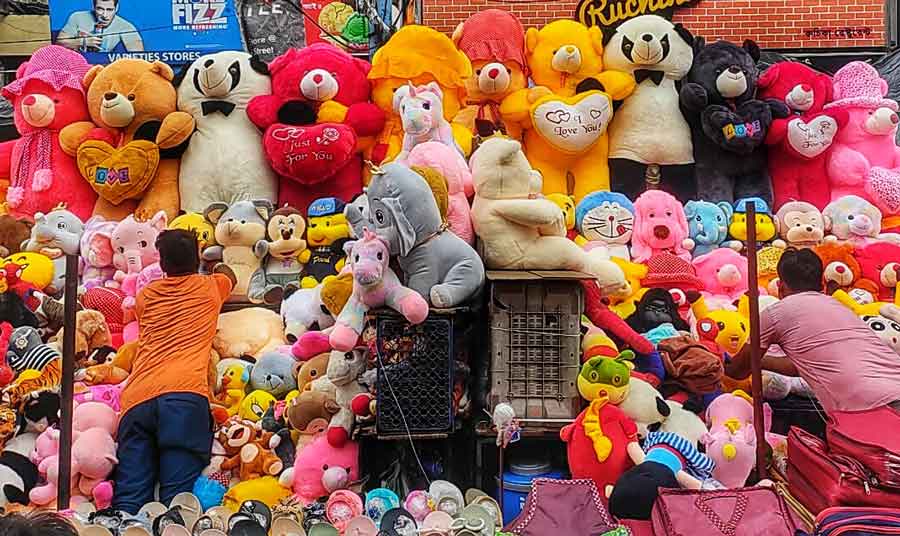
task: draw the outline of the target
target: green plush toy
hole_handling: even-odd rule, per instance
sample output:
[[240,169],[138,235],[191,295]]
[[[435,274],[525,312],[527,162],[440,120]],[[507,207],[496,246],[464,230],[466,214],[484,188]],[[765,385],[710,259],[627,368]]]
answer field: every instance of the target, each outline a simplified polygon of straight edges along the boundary
[[577,380],[578,390],[582,397],[589,401],[595,400],[602,397],[607,397],[611,403],[618,405],[627,397],[631,371],[634,367],[635,354],[630,350],[626,350],[619,353],[617,357],[595,356],[588,360],[583,366]]

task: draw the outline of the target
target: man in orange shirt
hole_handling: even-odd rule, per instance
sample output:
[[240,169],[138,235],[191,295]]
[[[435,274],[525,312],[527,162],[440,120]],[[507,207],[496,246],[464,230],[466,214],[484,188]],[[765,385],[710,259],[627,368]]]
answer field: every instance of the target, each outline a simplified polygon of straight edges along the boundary
[[167,505],[177,493],[191,491],[196,480],[210,461],[213,433],[209,404],[208,363],[220,308],[232,291],[234,280],[223,274],[198,275],[200,261],[196,236],[192,231],[170,230],[160,234],[156,242],[160,255],[160,265],[166,277],[148,285],[137,296],[135,310],[141,332],[131,374],[121,397],[122,412],[117,435],[119,465],[114,477],[115,485],[114,508],[134,515],[145,504],[154,500],[155,485],[159,483],[160,500]]

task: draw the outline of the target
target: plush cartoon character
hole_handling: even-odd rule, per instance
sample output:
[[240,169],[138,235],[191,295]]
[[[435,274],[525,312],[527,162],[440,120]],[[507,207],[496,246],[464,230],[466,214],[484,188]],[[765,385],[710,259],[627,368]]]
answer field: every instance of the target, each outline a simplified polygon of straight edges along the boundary
[[189,114],[194,118],[196,129],[182,158],[179,183],[181,209],[186,212],[200,213],[213,202],[231,203],[243,199],[266,199],[273,203],[277,201],[277,178],[265,159],[260,132],[247,116],[247,105],[254,96],[271,94],[271,82],[266,64],[246,52],[224,51],[201,56],[183,68],[173,81],[178,89],[178,109]]
[[[445,120],[452,120],[464,104],[466,96],[466,80],[472,77],[472,67],[468,58],[458,50],[451,39],[433,28],[417,25],[403,25],[374,55],[368,77],[372,84],[372,99],[385,115],[386,121],[370,153],[370,160],[377,164],[392,160],[401,152],[403,132],[399,109],[395,108],[394,94],[397,89],[410,83],[419,86],[434,82],[441,88],[443,113]],[[459,123],[452,123],[453,138],[466,156],[471,152],[472,132]]]
[[80,252],[83,269],[81,277],[82,286],[86,289],[102,286],[114,281],[113,279],[116,269],[113,263],[114,253],[112,249],[110,238],[116,227],[117,222],[105,220],[102,216],[93,216],[84,223],[84,227],[80,242]]
[[557,193],[546,195],[546,199],[554,203],[562,210],[566,233],[566,237],[577,242],[578,232],[575,228],[575,212],[576,208],[573,196]]
[[[842,111],[848,114],[848,121],[839,131],[834,141],[827,163],[827,172],[831,187],[831,199],[835,200],[846,195],[857,195],[873,203],[886,217],[900,214],[900,151],[895,142],[898,120],[898,105],[896,101],[885,98],[889,85],[870,64],[854,60],[835,72],[834,80],[834,100],[824,106],[827,111]],[[896,227],[895,221],[891,220],[883,226],[889,230]]]
[[227,410],[229,417],[233,416],[237,414],[243,401],[250,378],[249,373],[250,367],[238,365],[230,365],[226,369],[221,379],[222,392],[217,401],[223,405]]
[[263,147],[268,161],[280,177],[278,203],[290,205],[305,213],[309,205],[318,198],[332,196],[348,201],[362,190],[362,160],[358,153],[360,140],[377,134],[383,128],[384,114],[369,102],[369,86],[365,78],[371,66],[366,62],[353,57],[331,44],[317,43],[301,49],[290,49],[271,63],[268,67],[272,77],[272,95],[256,95],[248,104],[247,113],[251,121],[263,131]]
[[251,276],[248,288],[248,298],[253,303],[275,304],[281,302],[285,293],[300,288],[300,275],[303,269],[302,259],[309,259],[303,234],[306,229],[306,223],[301,213],[292,207],[286,206],[274,211],[267,224],[268,240],[259,240],[253,249],[257,257],[264,259],[259,267]]
[[614,256],[609,259],[619,266],[625,276],[628,287],[632,291],[627,294],[622,294],[606,297],[609,301],[611,310],[621,317],[626,319],[635,309],[635,304],[643,295],[647,290],[642,284],[642,280],[647,277],[649,270],[647,265],[628,261]]
[[250,392],[246,395],[241,403],[238,413],[238,417],[243,420],[255,423],[259,422],[265,414],[268,409],[277,402],[276,398],[265,390],[258,389]]
[[635,312],[626,318],[628,325],[638,333],[646,333],[664,324],[670,324],[678,331],[689,331],[690,327],[681,316],[672,294],[668,290],[659,288],[651,288],[646,291],[636,306]]
[[307,259],[300,259],[305,261],[305,265],[301,274],[301,287],[306,288],[312,288],[329,278],[337,275],[344,267],[346,254],[344,250],[344,245],[350,238],[350,227],[343,213],[344,203],[339,199],[331,197],[316,200],[309,206],[308,218],[307,242],[309,249],[309,255]]
[[777,229],[775,221],[769,209],[769,205],[764,199],[757,197],[739,199],[734,206],[734,210],[729,227],[729,235],[739,243],[727,244],[731,247],[741,250],[745,249],[748,238],[747,213],[747,205],[752,203],[755,209],[756,231],[756,240],[759,248],[777,237]]
[[709,253],[694,258],[693,264],[698,276],[704,283],[704,295],[709,299],[713,297],[724,298],[731,302],[735,301],[747,292],[749,284],[747,258],[731,249],[727,248],[719,248]]
[[878,291],[875,297],[878,301],[893,302],[895,290],[900,274],[900,246],[884,242],[877,242],[856,249],[854,255],[860,266],[862,277],[876,283]]
[[410,151],[418,144],[428,142],[436,142],[447,146],[459,152],[462,158],[462,152],[453,137],[452,129],[448,120],[444,118],[442,101],[443,93],[439,85],[435,82],[431,82],[422,86],[415,86],[411,83],[397,89],[394,94],[394,109],[399,112],[404,135],[401,151],[393,161],[405,164]]
[[718,41],[708,45],[699,37],[694,40],[694,63],[680,91],[680,100],[682,111],[691,128],[698,193],[704,200],[733,202],[737,199],[748,197],[761,197],[770,205],[772,201],[772,188],[767,169],[767,162],[764,142],[773,117],[787,117],[788,111],[785,104],[774,100],[763,101],[755,98],[758,75],[756,64],[761,54],[755,42],[747,39],[741,47],[726,41]]
[[702,295],[691,304],[691,310],[698,322],[704,319],[708,319],[715,323],[718,331],[715,336],[715,342],[724,351],[731,355],[736,355],[748,340],[749,336],[749,323],[747,305],[747,299],[743,297],[739,311],[721,309],[710,310],[704,297]]
[[232,299],[246,299],[249,289],[250,280],[253,274],[260,266],[261,260],[256,251],[256,244],[266,237],[267,223],[273,211],[272,205],[268,200],[239,201],[231,205],[223,203],[214,203],[207,207],[204,213],[205,218],[215,225],[215,238],[217,244],[204,250],[202,257],[204,261],[217,263],[213,271],[230,270],[235,276],[237,283],[232,292]]
[[15,81],[2,88],[2,95],[13,105],[15,125],[22,138],[0,144],[0,180],[8,184],[6,203],[13,216],[30,218],[37,212],[47,213],[63,201],[79,219],[86,220],[92,212],[96,195],[83,180],[71,155],[65,153],[60,143],[60,131],[68,125],[90,120],[82,80],[91,67],[80,54],[57,45],[49,45],[36,50],[28,61],[21,64],[17,70]]
[[624,195],[616,192],[592,192],[583,198],[578,204],[575,210],[575,223],[578,235],[575,241],[587,250],[600,246],[606,247],[611,257],[615,257],[627,260],[631,260],[631,254],[628,245],[631,240],[633,231],[635,208],[631,201]]
[[824,279],[827,288],[832,291],[837,289],[850,290],[862,275],[861,267],[853,255],[854,251],[852,244],[829,241],[815,247],[814,250],[821,260],[824,268]]
[[[429,300],[430,304],[438,308],[454,307],[466,301],[480,291],[484,281],[484,265],[474,249],[453,233],[445,232],[433,194],[424,179],[412,170],[400,164],[387,165],[374,175],[367,189],[371,214],[377,234],[389,242],[391,255],[397,255],[399,264],[406,277],[405,285]],[[476,185],[476,204],[478,199]]]
[[697,257],[714,251],[725,243],[728,235],[728,228],[733,215],[733,208],[728,202],[713,203],[705,201],[689,201],[683,206],[689,229],[689,236],[695,245],[692,251],[693,256]]
[[[434,142],[426,142],[417,145],[411,150],[407,159],[408,165],[425,167],[433,169],[442,175],[447,184],[448,204],[447,218],[451,231],[471,245],[476,240],[472,225],[468,198],[474,195],[474,189],[471,172],[465,159],[455,150],[442,143]],[[358,221],[368,220],[368,216],[360,212],[360,216],[355,218]],[[351,218],[347,211],[351,208],[349,204],[345,212],[349,222]],[[351,221],[351,225],[356,229],[362,225]],[[357,204],[355,199],[351,205]],[[367,205],[363,211],[368,211]],[[357,239],[362,234],[357,233]],[[366,197],[366,206],[368,201]]]
[[777,210],[785,203],[792,201],[806,201],[821,210],[831,201],[831,187],[826,169],[829,151],[838,131],[847,122],[847,114],[836,110],[824,110],[826,104],[832,101],[833,90],[831,77],[802,63],[785,61],[772,65],[760,76],[758,96],[761,100],[774,99],[784,103],[791,113],[785,118],[774,118],[765,140],[768,150],[768,166],[774,190],[774,206]]
[[635,77],[637,86],[617,110],[609,128],[610,158],[612,189],[634,199],[646,189],[645,179],[648,164],[660,165],[661,179],[658,187],[671,193],[683,203],[696,197],[696,188],[693,170],[694,157],[689,126],[680,110],[678,85],[690,70],[693,60],[694,36],[680,24],[675,24],[658,15],[643,15],[631,19],[616,27],[604,48],[603,59],[606,68],[628,73]]
[[63,290],[65,286],[66,264],[66,255],[79,255],[81,237],[84,230],[84,224],[75,214],[65,208],[65,205],[61,205],[46,213],[38,212],[34,214],[35,224],[32,229],[31,238],[23,244],[22,251],[37,252],[53,259],[54,271],[54,279],[49,294],[55,294]]
[[470,131],[486,138],[495,132],[505,133],[513,139],[520,140],[522,133],[515,123],[506,123],[501,115],[500,106],[506,96],[528,87],[528,68],[525,53],[525,30],[517,17],[508,11],[497,9],[487,9],[473,14],[455,28],[452,38],[458,49],[468,57],[471,62],[474,73],[466,82],[466,105],[453,117],[453,122],[461,124]]
[[189,114],[177,111],[176,89],[172,84],[174,73],[170,66],[159,61],[153,63],[137,59],[120,59],[107,66],[93,66],[84,78],[91,121],[74,123],[63,129],[60,135],[61,145],[67,153],[76,156],[78,168],[82,176],[99,196],[93,213],[111,219],[120,220],[132,212],[139,220],[145,220],[162,210],[171,221],[179,212],[178,192],[179,156],[194,129],[194,120]]
[[178,229],[192,231],[196,234],[199,248],[201,253],[208,248],[216,245],[215,236],[215,226],[205,218],[202,213],[196,213],[188,212],[177,217],[168,224],[168,229]]
[[389,266],[390,254],[390,246],[384,239],[377,237],[372,231],[365,229],[363,238],[347,244],[346,248],[354,281],[353,293],[338,317],[329,337],[332,348],[339,351],[348,352],[356,345],[365,323],[365,315],[369,310],[387,306],[401,313],[411,325],[418,324],[424,321],[428,314],[428,304],[421,295],[401,284],[398,277]]
[[305,505],[313,502],[322,497],[359,479],[359,445],[355,442],[350,441],[339,447],[335,447],[329,443],[326,437],[320,436],[313,441],[298,453],[293,470],[293,494]]
[[147,221],[138,221],[133,216],[129,216],[117,224],[108,240],[113,251],[113,264],[117,270],[113,279],[121,285],[128,277],[134,278],[144,269],[159,261],[159,253],[156,248],[155,243],[158,234],[165,230],[167,222],[166,212],[160,211]]
[[826,225],[822,212],[813,204],[802,201],[789,201],[782,204],[775,215],[774,221],[778,235],[788,246],[799,248],[808,248],[818,246],[824,240]]
[[689,261],[694,244],[688,236],[689,230],[683,207],[672,195],[660,190],[651,190],[642,194],[634,203],[635,213],[631,252],[634,262],[644,262],[656,254],[668,252]]
[[846,195],[829,203],[822,212],[825,224],[825,231],[837,239],[843,241],[848,241],[855,246],[863,246],[883,237],[882,232],[882,213],[877,207],[862,197],[855,195]]
[[52,259],[40,253],[32,252],[20,252],[1,259],[0,264],[4,269],[6,281],[10,289],[15,289],[17,283],[21,283],[25,286],[30,286],[38,290],[44,290],[52,285],[55,271]]
[[[625,99],[635,88],[633,77],[617,71],[604,70],[602,34],[599,27],[589,28],[573,20],[556,20],[539,29],[531,28],[525,33],[528,68],[537,87],[518,91],[505,99],[500,112],[510,120],[516,120],[525,131],[524,144],[527,157],[532,166],[543,175],[543,193],[572,193],[578,202],[591,191],[609,190],[608,143],[607,129],[613,116],[613,101]],[[571,174],[574,189],[569,191],[568,178]]]

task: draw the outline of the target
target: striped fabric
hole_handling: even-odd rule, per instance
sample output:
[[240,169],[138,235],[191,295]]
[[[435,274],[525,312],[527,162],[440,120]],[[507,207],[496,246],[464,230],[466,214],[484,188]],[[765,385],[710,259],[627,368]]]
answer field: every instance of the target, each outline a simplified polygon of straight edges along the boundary
[[646,438],[643,447],[645,452],[649,451],[652,447],[659,445],[665,445],[677,451],[685,460],[687,464],[686,471],[693,476],[701,480],[704,480],[710,477],[712,471],[715,467],[715,462],[710,458],[698,451],[696,447],[687,440],[679,435],[669,432],[650,432]]
[[27,351],[21,356],[13,352],[8,352],[7,359],[9,366],[14,370],[18,372],[31,369],[41,371],[53,360],[61,357],[57,351],[49,346],[42,344]]

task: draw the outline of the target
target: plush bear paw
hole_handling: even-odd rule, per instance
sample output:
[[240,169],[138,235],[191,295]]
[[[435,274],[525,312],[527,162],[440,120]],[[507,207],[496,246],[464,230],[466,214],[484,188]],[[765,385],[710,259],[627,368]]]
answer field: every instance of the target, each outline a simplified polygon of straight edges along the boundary
[[327,441],[332,447],[339,448],[343,447],[349,439],[349,435],[348,431],[341,427],[330,427],[327,432]]
[[431,288],[430,294],[431,302],[436,308],[450,308],[456,306],[450,294],[444,285],[437,285]]
[[49,189],[52,184],[53,176],[51,169],[39,169],[34,173],[32,183],[32,189],[39,192]]
[[362,417],[367,417],[371,415],[370,411],[371,403],[373,396],[368,393],[363,393],[355,396],[351,401],[351,411],[356,415]]

